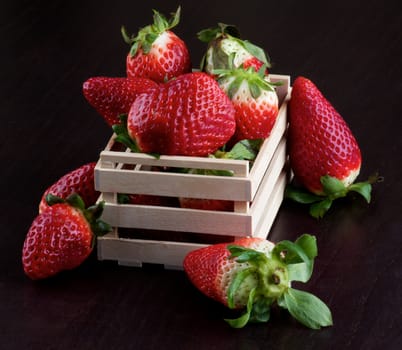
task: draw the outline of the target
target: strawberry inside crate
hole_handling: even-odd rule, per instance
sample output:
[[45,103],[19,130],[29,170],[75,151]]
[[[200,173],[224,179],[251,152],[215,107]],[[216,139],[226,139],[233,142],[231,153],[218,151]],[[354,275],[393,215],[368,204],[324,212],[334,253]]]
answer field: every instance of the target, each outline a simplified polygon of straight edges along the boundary
[[[252,166],[249,161],[198,157],[172,156],[162,156],[158,158],[142,153],[133,153],[115,141],[114,134],[101,154],[95,169],[95,188],[102,193],[99,199],[105,201],[103,219],[114,227],[113,233],[98,238],[98,258],[102,260],[117,260],[120,264],[139,265],[146,263],[156,263],[179,268],[186,253],[198,247],[223,241],[233,240],[237,237],[256,236],[266,238],[282,201],[285,187],[288,179],[286,147],[287,105],[290,94],[290,77],[282,75],[271,75],[272,81],[282,81],[282,85],[277,88],[280,106],[278,117],[270,136],[264,141]],[[230,211],[218,211],[181,208],[177,205],[159,205],[119,204],[118,194],[140,194],[175,199],[179,197],[227,200],[234,202],[234,209]],[[167,171],[165,169],[182,168],[221,170],[232,172],[233,176],[204,175]]]

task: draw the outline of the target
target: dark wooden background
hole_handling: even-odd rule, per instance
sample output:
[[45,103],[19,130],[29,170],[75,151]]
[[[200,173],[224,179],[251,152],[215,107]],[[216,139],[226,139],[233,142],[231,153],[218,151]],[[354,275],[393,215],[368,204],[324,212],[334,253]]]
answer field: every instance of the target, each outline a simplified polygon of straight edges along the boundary
[[[0,349],[8,349],[389,349],[402,349],[402,184],[401,148],[402,88],[401,78],[402,14],[398,1],[288,1],[248,1],[239,3],[228,1],[33,1],[3,1],[0,7],[0,117],[1,202],[0,307]],[[94,255],[79,268],[46,281],[35,283],[26,278],[21,267],[21,248],[26,233],[36,213],[42,191],[62,175],[88,161],[96,160],[110,135],[110,129],[82,97],[81,86],[87,78],[98,75],[121,76],[125,74],[125,56],[128,48],[120,36],[120,26],[124,23],[131,32],[151,22],[152,7],[166,14],[182,5],[182,20],[176,31],[190,47],[194,67],[198,65],[205,48],[194,36],[200,30],[220,22],[236,24],[245,38],[265,48],[273,60],[273,73],[311,78],[347,121],[359,142],[363,155],[362,180],[378,170],[385,180],[374,187],[372,204],[368,205],[359,199],[339,201],[324,219],[318,221],[309,217],[305,208],[284,201],[269,237],[273,240],[293,239],[305,232],[317,235],[319,253],[312,279],[303,287],[323,299],[333,311],[334,326],[320,331],[306,329],[291,319],[286,312],[274,310],[269,324],[250,325],[240,330],[231,329],[223,320],[228,311],[195,291],[182,271],[167,271],[154,266],[139,268],[122,267],[112,262],[99,262]]]

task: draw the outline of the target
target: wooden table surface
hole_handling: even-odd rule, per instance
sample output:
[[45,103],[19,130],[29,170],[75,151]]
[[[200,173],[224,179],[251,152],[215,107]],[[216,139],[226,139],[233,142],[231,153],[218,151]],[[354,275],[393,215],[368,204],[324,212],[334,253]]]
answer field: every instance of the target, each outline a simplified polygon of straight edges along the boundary
[[[236,5],[229,1],[70,1],[35,1],[2,2],[0,13],[1,169],[0,183],[1,187],[0,322],[0,349],[362,349],[402,349],[402,167],[401,163],[402,73],[402,14],[398,1],[337,1],[330,4],[320,1],[249,1]],[[272,73],[307,77],[313,80],[349,124],[361,147],[363,159],[360,181],[378,170],[385,180],[374,186],[372,203],[368,205],[361,199],[339,201],[322,220],[310,218],[305,208],[285,201],[282,205],[269,236],[271,240],[293,239],[305,232],[316,235],[319,253],[312,278],[303,288],[317,295],[331,307],[334,326],[318,331],[304,328],[283,311],[275,309],[269,323],[249,326],[239,330],[231,329],[223,320],[228,310],[198,293],[182,271],[165,270],[157,266],[138,268],[118,266],[115,262],[97,261],[95,253],[78,269],[41,282],[33,282],[24,275],[21,264],[21,248],[27,231],[37,212],[39,199],[44,189],[65,173],[85,163],[96,159],[110,136],[110,128],[82,97],[82,83],[91,76],[124,76],[127,48],[121,37],[119,28],[124,23],[132,33],[151,21],[153,7],[167,14],[174,10],[182,4],[182,20],[176,31],[186,42],[190,49],[194,67],[198,65],[205,48],[194,36],[198,31],[221,22],[236,24],[245,38],[265,48],[273,61]]]

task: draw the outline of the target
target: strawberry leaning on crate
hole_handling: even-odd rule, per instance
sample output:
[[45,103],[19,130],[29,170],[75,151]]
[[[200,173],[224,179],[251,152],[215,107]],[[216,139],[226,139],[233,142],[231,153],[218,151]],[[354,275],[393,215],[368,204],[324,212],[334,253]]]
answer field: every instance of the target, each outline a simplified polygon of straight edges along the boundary
[[86,206],[91,206],[95,204],[101,192],[95,190],[94,177],[94,169],[96,165],[96,162],[89,162],[69,172],[61,177],[54,183],[44,191],[39,204],[39,213],[43,212],[48,206],[46,199],[47,195],[51,194],[65,199],[74,192],[80,195]]
[[85,204],[80,196],[74,193],[65,199],[49,194],[47,197],[48,207],[34,219],[30,227],[24,242],[22,252],[22,261],[24,271],[28,277],[35,280],[47,278],[55,275],[65,270],[70,270],[75,268],[82,264],[88,257],[93,250],[95,237],[105,234],[111,230],[110,226],[99,219],[103,210],[103,201],[95,205],[85,208]]
[[104,119],[110,126],[120,123],[119,115],[128,113],[132,103],[139,94],[146,92],[149,88],[157,86],[157,83],[149,79],[145,78],[108,77],[91,77],[83,83],[83,95],[89,103]]
[[314,259],[317,255],[317,247],[315,237],[305,233],[294,242],[285,240],[275,244],[265,239],[248,237],[239,239],[231,243],[220,243],[195,250],[187,254],[183,263],[184,269],[191,282],[204,294],[232,309],[237,309],[245,311],[239,318],[226,320],[232,327],[239,328],[243,327],[249,322],[265,322],[269,320],[272,306],[276,304],[283,308],[288,310],[293,317],[306,326],[315,329],[332,325],[332,316],[328,307],[317,297],[307,292],[298,290],[291,287],[291,281],[307,282],[312,274]]
[[275,90],[275,84],[271,83],[264,73],[264,65],[257,73],[253,67],[245,69],[242,67],[238,68],[234,68],[224,69],[218,69],[214,70],[219,84],[229,97],[235,107],[236,129],[232,142],[237,142],[244,139],[264,139],[269,137],[278,115],[278,97]]
[[206,156],[213,153],[231,138],[235,130],[235,111],[232,103],[213,78],[206,73],[196,72],[184,74],[138,96],[132,105],[127,118],[127,122],[122,126],[117,125],[114,129],[117,136],[116,140],[125,144],[134,151],[139,152],[169,155]]
[[240,34],[236,26],[218,23],[218,27],[205,29],[201,31],[197,34],[199,40],[208,44],[206,52],[201,63],[201,70],[213,75],[216,69],[227,69],[232,67],[237,68],[243,67],[245,69],[252,67],[257,71],[264,65],[265,67],[264,72],[268,75],[268,68],[271,67],[268,56],[264,50],[248,41],[240,39]]
[[180,6],[168,21],[162,14],[154,10],[154,23],[139,30],[137,36],[129,35],[124,27],[122,27],[122,34],[124,39],[131,47],[126,59],[126,69],[128,77],[139,77],[148,78],[158,82],[164,82],[172,78],[191,71],[191,62],[189,53],[185,42],[176,35],[172,30],[180,21]]
[[288,136],[290,164],[295,176],[296,181],[302,185],[307,191],[290,185],[286,191],[286,196],[298,202],[312,204],[310,208],[310,214],[315,217],[322,217],[331,206],[334,199],[344,197],[350,192],[357,192],[370,202],[371,190],[371,184],[377,179],[373,177],[366,182],[354,183],[360,171],[362,161],[360,148],[353,134],[343,118],[323,95],[312,81],[304,77],[299,77],[294,81],[289,106],[289,129]]

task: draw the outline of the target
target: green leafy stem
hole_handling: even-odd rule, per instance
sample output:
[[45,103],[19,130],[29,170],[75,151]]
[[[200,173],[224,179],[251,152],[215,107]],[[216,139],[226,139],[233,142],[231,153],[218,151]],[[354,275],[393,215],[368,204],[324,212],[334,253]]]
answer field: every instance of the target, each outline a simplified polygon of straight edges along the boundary
[[371,199],[372,184],[382,181],[382,178],[377,174],[376,174],[369,177],[368,181],[354,183],[348,186],[345,186],[342,181],[334,177],[327,175],[321,177],[320,179],[323,189],[323,195],[318,195],[308,191],[307,189],[290,184],[287,187],[285,191],[285,198],[288,198],[298,203],[310,205],[309,212],[312,217],[317,218],[322,218],[331,207],[334,200],[345,197],[351,192],[357,193],[365,199],[367,203],[370,203]]
[[270,311],[275,301],[278,306],[287,310],[294,318],[307,327],[314,329],[333,325],[331,310],[323,301],[309,292],[297,290],[291,287],[291,281],[307,282],[312,275],[314,259],[317,255],[316,237],[308,234],[303,234],[294,242],[285,240],[276,244],[270,255],[251,249],[229,244],[228,249],[231,254],[229,258],[234,259],[239,263],[248,263],[248,267],[237,272],[229,287],[227,297],[229,308],[237,308],[235,301],[237,293],[241,293],[242,286],[247,279],[257,280],[254,287],[250,289],[245,307],[245,312],[239,317],[235,319],[226,319],[230,326],[240,329],[250,322],[267,322],[270,318]]

